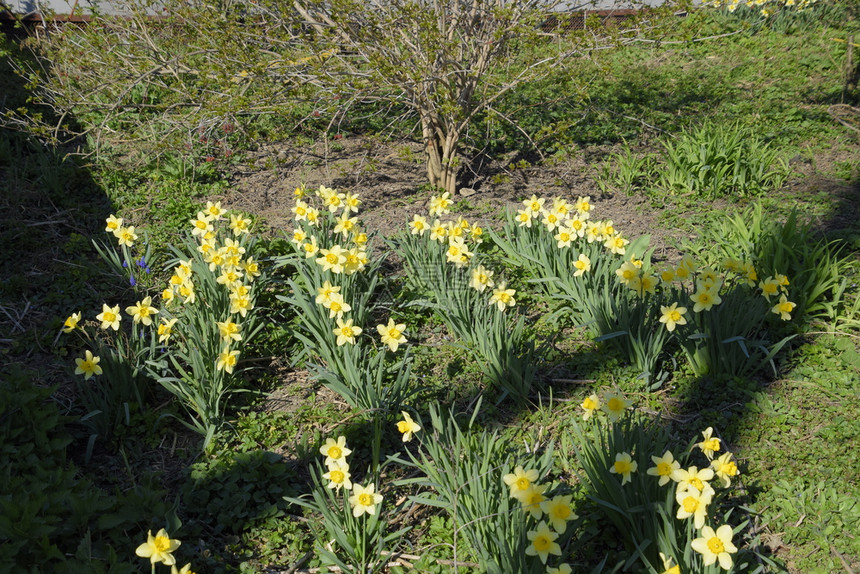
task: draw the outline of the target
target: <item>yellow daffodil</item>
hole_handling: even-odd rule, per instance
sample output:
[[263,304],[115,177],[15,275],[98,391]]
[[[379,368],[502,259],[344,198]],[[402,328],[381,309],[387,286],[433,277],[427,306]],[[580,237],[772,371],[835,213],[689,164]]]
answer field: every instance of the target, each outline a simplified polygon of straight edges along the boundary
[[183,299],[184,304],[193,304],[196,300],[196,293],[194,288],[194,284],[189,280],[185,280],[179,287],[179,294]]
[[345,457],[349,455],[352,451],[346,447],[346,440],[344,436],[339,436],[337,439],[327,438],[325,443],[320,449],[320,454],[326,457],[324,463],[327,467],[332,468],[334,467],[341,468],[345,466]]
[[676,487],[677,491],[683,491],[692,488],[705,495],[709,496],[713,496],[715,489],[707,482],[713,479],[714,473],[712,469],[708,468],[704,468],[700,470],[695,465],[686,469],[679,468],[673,471],[672,480],[678,483]]
[[355,337],[363,331],[360,327],[353,325],[353,321],[351,318],[344,322],[341,318],[337,318],[337,328],[333,329],[333,333],[337,336],[336,342],[337,346],[341,346],[347,343],[351,344],[355,344]]
[[249,279],[252,279],[261,276],[261,272],[259,267],[259,263],[252,258],[254,257],[249,257],[244,260],[241,266],[244,271]]
[[421,430],[421,427],[416,423],[414,421],[406,411],[402,411],[403,420],[397,422],[397,429],[402,435],[403,442],[407,442],[411,441],[413,434]]
[[434,241],[444,242],[446,240],[448,232],[448,227],[437,219],[433,223],[430,228],[430,239]]
[[509,307],[515,306],[516,302],[513,296],[516,292],[514,289],[506,289],[506,283],[504,282],[499,284],[498,288],[494,290],[489,302],[491,306],[495,304],[502,313]]
[[123,218],[118,218],[112,214],[106,219],[106,224],[105,231],[110,233],[114,233],[122,227],[123,223]]
[[192,232],[191,232],[193,236],[201,237],[215,230],[211,223],[211,219],[204,211],[199,211],[194,219],[191,220]]
[[675,560],[672,556],[668,557],[660,551],[659,555],[662,561],[664,570],[661,574],[681,574],[680,566],[675,563]]
[[330,213],[334,214],[340,209],[344,207],[346,203],[344,203],[346,196],[344,193],[339,193],[333,190],[333,191],[325,196],[324,201],[324,205],[326,205]]
[[327,307],[332,295],[340,293],[341,287],[332,285],[327,279],[321,287],[317,288],[317,295],[315,301],[316,303]]
[[676,518],[682,520],[690,517],[694,517],[694,525],[697,529],[701,529],[704,525],[707,514],[707,508],[712,499],[712,495],[708,493],[698,491],[694,488],[676,491],[676,500],[678,504],[678,508]]
[[353,516],[357,517],[361,516],[365,513],[372,515],[376,514],[376,506],[382,502],[383,498],[381,494],[375,492],[375,487],[374,483],[370,483],[366,488],[359,485],[354,485],[352,490],[353,494],[348,498],[353,510]]
[[212,218],[211,220],[220,220],[224,213],[224,211],[221,206],[221,202],[219,201],[214,203],[211,201],[207,201],[204,211],[208,216]]
[[181,569],[177,570],[175,565],[171,565],[171,574],[197,574],[191,570],[191,564],[189,563],[184,566]]
[[101,321],[101,328],[105,330],[111,328],[118,332],[121,318],[119,305],[110,308],[107,304],[103,304],[103,312],[96,316],[97,320]]
[[486,269],[483,265],[480,265],[472,270],[470,282],[470,287],[471,287],[479,292],[484,292],[489,287],[493,287],[494,283],[492,279],[494,272]]
[[541,504],[547,500],[543,493],[548,489],[548,485],[531,484],[529,488],[524,491],[518,492],[515,497],[519,500],[524,511],[530,514],[536,520],[541,518],[543,514]]
[[343,237],[347,237],[353,230],[357,228],[358,222],[358,217],[349,217],[349,212],[345,212],[336,219],[336,224],[333,233],[340,233]]
[[709,312],[714,305],[718,305],[723,301],[716,290],[699,290],[689,298],[695,303],[693,311],[697,313],[703,310]]
[[660,275],[661,281],[667,284],[672,283],[675,279],[675,272],[673,268],[668,268],[661,271]]
[[159,311],[151,305],[152,301],[150,296],[148,296],[141,301],[137,301],[135,305],[127,307],[126,312],[132,317],[135,324],[141,323],[149,327],[152,323],[152,316],[158,313]]
[[230,214],[230,220],[229,227],[235,236],[250,233],[250,228],[251,220],[245,218],[238,214]]
[[712,436],[713,434],[713,427],[709,427],[702,433],[704,441],[695,444],[700,448],[709,461],[713,459],[714,453],[720,450],[720,439]]
[[574,237],[572,230],[563,226],[558,228],[558,233],[554,237],[557,241],[557,247],[561,249],[562,248],[569,248]]
[[733,565],[731,554],[737,552],[737,549],[732,542],[733,531],[730,525],[722,525],[715,530],[709,526],[704,526],[701,530],[702,536],[693,540],[690,545],[694,550],[702,555],[704,566],[711,566],[714,562],[719,561],[720,567],[726,570],[730,570]]
[[346,262],[345,250],[338,245],[334,245],[331,249],[319,249],[319,256],[316,260],[317,263],[322,266],[324,271],[330,271],[335,274],[341,274],[344,270],[344,265]]
[[394,320],[390,318],[387,325],[378,325],[377,330],[381,338],[382,343],[388,346],[392,352],[396,352],[400,344],[405,344],[407,340],[403,333],[407,325],[403,324],[395,324]]
[[332,292],[328,297],[328,299],[322,304],[329,309],[329,318],[334,319],[341,319],[344,313],[351,311],[351,305],[345,302],[342,295],[338,292]]
[[642,296],[646,293],[654,294],[656,292],[656,288],[658,281],[654,276],[649,273],[645,273],[635,281],[635,286],[630,286],[636,291],[638,295]]
[[167,343],[172,335],[172,330],[178,319],[174,318],[169,320],[163,318],[157,329],[158,339],[159,343],[163,344]]
[[230,304],[230,308],[229,312],[232,314],[240,314],[243,318],[247,316],[248,311],[252,310],[254,306],[249,297],[245,295],[240,295],[234,290],[229,297]]
[[86,381],[95,375],[101,375],[103,371],[101,367],[97,364],[100,362],[100,357],[94,356],[90,350],[85,350],[85,358],[75,358],[76,365],[75,374],[83,374]]
[[530,215],[530,218],[536,216],[543,210],[543,206],[545,202],[545,198],[539,198],[534,194],[528,199],[523,201],[522,203],[525,207],[525,211]]
[[591,262],[590,258],[585,255],[581,253],[576,261],[573,262],[573,265],[576,270],[573,275],[575,277],[581,276],[591,270]]
[[629,240],[625,239],[619,234],[614,234],[607,238],[604,243],[604,247],[612,253],[616,255],[626,255],[626,247],[629,243]]
[[150,559],[152,565],[161,562],[166,565],[170,566],[175,564],[175,559],[172,554],[181,544],[180,540],[170,539],[165,529],[161,529],[155,537],[149,530],[146,542],[138,546],[135,552],[137,556]]
[[622,475],[622,486],[631,481],[631,474],[636,471],[638,467],[638,463],[632,460],[631,455],[625,452],[616,454],[615,461],[609,469],[611,473]]
[[458,267],[464,267],[473,254],[466,245],[462,237],[452,237],[449,242],[449,246],[446,252],[446,260]]
[[242,340],[241,331],[241,325],[228,319],[228,320],[221,322],[215,322],[219,330],[219,334],[222,340],[223,341],[229,343],[233,341],[238,342]]
[[534,469],[525,470],[522,466],[517,466],[512,473],[507,474],[503,476],[503,480],[506,485],[510,487],[510,497],[517,497],[518,493],[526,491],[539,477],[538,471]]
[[216,362],[216,369],[225,371],[231,375],[237,363],[240,352],[237,350],[230,350],[226,345],[218,356]]
[[411,234],[421,236],[429,230],[430,226],[427,221],[426,217],[414,213],[412,221],[408,224],[411,229]]
[[78,313],[74,313],[65,319],[64,324],[62,330],[63,333],[69,333],[75,330],[78,326],[78,324],[81,319],[81,312],[76,312]]
[[131,226],[127,227],[123,227],[114,232],[120,246],[132,247],[134,243],[138,238],[137,234],[135,232],[135,226]]
[[583,420],[588,420],[601,406],[601,402],[597,394],[592,394],[585,398],[580,406],[584,409]]
[[344,213],[358,213],[359,209],[359,206],[362,202],[357,194],[353,194],[348,192],[345,195],[343,202],[344,204]]
[[633,280],[639,277],[641,270],[630,261],[625,261],[616,272],[616,274],[622,284],[627,285]]
[[567,527],[567,522],[579,518],[573,511],[570,505],[572,498],[570,495],[559,495],[554,497],[550,500],[546,500],[541,503],[541,509],[546,516],[555,531],[560,534],[564,533]]
[[791,319],[791,315],[790,314],[794,309],[796,307],[796,303],[788,301],[785,294],[781,294],[779,301],[772,309],[772,313],[780,315],[781,320],[787,321]]
[[552,232],[560,226],[563,220],[561,216],[557,212],[553,211],[545,211],[542,221],[543,224],[547,230],[547,231]]
[[616,393],[605,396],[601,408],[608,416],[611,422],[615,422],[619,420],[627,408],[631,406],[632,402],[627,400],[621,394]]
[[675,460],[671,452],[667,450],[661,457],[653,456],[651,457],[655,466],[650,468],[645,472],[649,475],[659,477],[659,486],[663,486],[670,481],[675,470],[680,468],[680,463]]
[[450,199],[450,192],[445,192],[438,196],[431,196],[429,204],[429,214],[432,216],[440,216],[450,212],[450,207],[453,203]]
[[242,279],[244,275],[240,272],[232,269],[228,269],[223,271],[223,273],[216,278],[216,283],[223,285],[227,287],[231,287],[237,283]]
[[315,257],[319,251],[317,240],[315,236],[310,236],[308,241],[301,245],[301,250],[305,253],[305,259]]
[[519,210],[515,216],[515,220],[519,227],[531,228],[532,222],[532,216],[530,211],[526,210]]
[[319,211],[314,208],[308,208],[306,217],[307,221],[310,226],[317,226],[319,223]]
[[711,468],[719,479],[721,484],[724,488],[728,488],[731,484],[731,479],[739,474],[739,471],[737,465],[732,459],[732,453],[726,453],[711,462]]
[[528,539],[531,543],[526,547],[526,554],[532,556],[538,556],[543,564],[546,564],[549,555],[561,556],[561,549],[556,540],[559,534],[550,530],[548,525],[542,521],[539,524],[536,530],[527,532]]
[[351,475],[347,466],[330,468],[322,477],[330,481],[327,487],[331,489],[338,490],[345,487],[348,491],[352,489]]
[[661,316],[659,320],[660,322],[665,324],[666,328],[669,332],[673,332],[677,325],[686,325],[686,320],[684,316],[688,308],[683,307],[679,307],[677,302],[669,306],[661,306]]
[[547,574],[572,574],[572,568],[569,564],[565,563],[561,563],[558,567],[548,567],[546,573]]
[[576,201],[574,205],[574,209],[581,214],[587,214],[591,211],[592,207],[590,201],[590,195],[585,197],[579,197]]

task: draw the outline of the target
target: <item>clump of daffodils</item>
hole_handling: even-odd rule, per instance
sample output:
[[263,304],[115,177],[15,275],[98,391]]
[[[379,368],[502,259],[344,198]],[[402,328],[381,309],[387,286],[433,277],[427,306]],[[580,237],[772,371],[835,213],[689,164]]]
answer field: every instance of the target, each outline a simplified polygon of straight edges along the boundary
[[[243,328],[255,306],[252,290],[254,282],[262,274],[259,263],[248,251],[247,241],[250,231],[251,221],[239,214],[229,213],[221,207],[220,202],[209,202],[191,221],[191,234],[196,240],[197,257],[179,258],[165,288],[161,293],[162,303],[175,315],[182,315],[184,306],[211,306],[211,302],[200,300],[201,291],[200,284],[215,285],[226,292],[229,303],[226,315],[213,318],[220,337],[220,351],[215,359],[216,370],[232,374],[237,365],[241,352],[233,346],[243,340]],[[164,317],[158,327],[159,340],[163,343],[170,341],[176,326],[177,318]],[[214,294],[203,291],[207,299]]]
[[480,293],[490,292],[488,305],[496,307],[499,312],[504,312],[516,305],[516,290],[509,288],[506,282],[501,281],[497,283],[493,271],[486,268],[481,264],[470,266],[475,256],[474,249],[483,242],[483,230],[478,224],[470,223],[461,216],[454,220],[443,221],[437,217],[450,213],[451,200],[446,192],[439,196],[432,196],[429,205],[429,217],[436,217],[432,221],[425,216],[416,213],[408,224],[411,236],[425,237],[432,243],[437,243],[445,249],[445,258],[448,263],[459,269],[469,268],[469,286]]
[[781,13],[803,12],[815,6],[819,0],[713,0],[706,4],[717,8],[723,8],[730,13],[743,12],[749,12],[767,18],[774,16]]
[[312,193],[302,187],[297,188],[295,202],[292,211],[296,226],[293,231],[291,240],[298,252],[308,259],[313,259],[323,270],[335,275],[350,275],[364,270],[369,260],[366,251],[368,237],[359,224],[357,215],[361,201],[357,194],[345,193],[322,185]]
[[[629,241],[615,228],[612,220],[591,220],[592,206],[591,197],[580,197],[572,204],[562,197],[546,198],[533,195],[522,202],[523,208],[517,211],[514,219],[519,227],[531,228],[539,225],[550,234],[558,249],[568,249],[579,239],[584,239],[588,243],[598,243],[603,245],[608,252],[617,255],[625,255]],[[590,270],[590,260],[586,257],[580,259],[576,269],[579,275]]]
[[365,514],[375,515],[377,511],[377,506],[381,504],[383,497],[380,493],[376,492],[376,485],[372,482],[365,486],[351,482],[350,468],[346,458],[352,452],[346,445],[345,437],[340,436],[336,439],[328,438],[325,443],[320,449],[320,454],[325,457],[324,463],[328,471],[321,476],[329,481],[327,487],[339,491],[343,489],[351,492],[348,501],[352,509],[353,516],[357,518]]
[[[753,263],[749,261],[741,261],[731,258],[725,258],[718,269],[706,266],[701,266],[690,256],[685,256],[677,265],[664,268],[660,273],[660,282],[671,298],[683,298],[690,302],[682,305],[682,301],[675,300],[669,305],[661,305],[660,321],[670,333],[679,325],[687,324],[688,312],[691,307],[693,313],[697,314],[710,311],[721,304],[726,293],[731,290],[741,288],[758,288],[760,295],[773,304],[770,311],[784,321],[789,321],[796,304],[787,299],[789,281],[786,276],[778,273],[761,280]],[[625,263],[617,272],[620,281],[632,288],[653,293],[655,287],[650,284],[645,289],[635,266]]]
[[583,410],[583,420],[587,421],[597,413],[608,418],[610,422],[616,422],[626,413],[633,403],[618,391],[605,393],[601,397],[597,394],[592,394],[585,398],[580,406]]
[[[517,500],[525,514],[524,520],[530,520],[534,528],[527,531],[528,544],[524,552],[530,556],[537,556],[545,566],[550,555],[561,556],[562,552],[558,539],[567,531],[569,523],[579,518],[571,506],[572,495],[556,495],[551,498],[547,496],[548,485],[538,484],[539,475],[537,470],[518,466],[510,473],[503,475],[502,480],[509,488],[510,497]],[[549,571],[570,572],[570,567],[566,564],[560,564],[557,568],[550,567]]]

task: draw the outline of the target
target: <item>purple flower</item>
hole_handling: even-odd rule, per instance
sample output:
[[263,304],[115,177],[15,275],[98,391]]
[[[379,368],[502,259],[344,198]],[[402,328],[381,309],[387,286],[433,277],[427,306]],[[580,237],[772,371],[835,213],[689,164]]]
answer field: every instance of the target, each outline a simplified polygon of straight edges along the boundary
[[133,275],[129,277],[129,280],[130,284],[132,287],[136,285],[136,281]]

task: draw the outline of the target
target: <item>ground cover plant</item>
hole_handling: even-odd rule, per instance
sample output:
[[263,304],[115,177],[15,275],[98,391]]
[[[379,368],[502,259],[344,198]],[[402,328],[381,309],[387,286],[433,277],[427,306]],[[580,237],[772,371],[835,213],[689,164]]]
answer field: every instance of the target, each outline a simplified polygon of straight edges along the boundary
[[[141,149],[102,148],[97,162],[75,159],[66,147],[45,147],[45,135],[0,131],[3,282],[0,286],[1,557],[0,571],[115,572],[850,572],[860,568],[858,463],[846,452],[859,436],[856,396],[860,389],[857,134],[827,112],[838,101],[857,105],[843,75],[848,37],[855,31],[849,7],[784,5],[699,10],[659,28],[662,45],[642,40],[572,62],[549,78],[505,92],[494,104],[523,128],[479,112],[466,141],[487,153],[471,194],[424,186],[420,142],[389,142],[372,131],[409,138],[401,118],[382,129],[385,107],[363,101],[338,137],[310,119],[294,124],[228,114],[186,133],[194,145],[142,166],[121,161]],[[8,73],[9,111],[28,105],[26,86]],[[8,36],[2,64],[30,57]],[[137,109],[109,129],[132,134]],[[580,78],[575,96],[556,92]],[[85,129],[101,119],[72,115]],[[5,117],[19,129],[20,110]]]

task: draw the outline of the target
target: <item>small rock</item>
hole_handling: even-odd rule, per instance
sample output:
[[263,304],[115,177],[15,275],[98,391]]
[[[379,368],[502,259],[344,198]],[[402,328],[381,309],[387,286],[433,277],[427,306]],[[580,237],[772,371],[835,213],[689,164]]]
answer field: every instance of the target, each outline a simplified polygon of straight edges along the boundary
[[458,193],[462,196],[467,197],[476,194],[476,190],[472,188],[460,188]]

